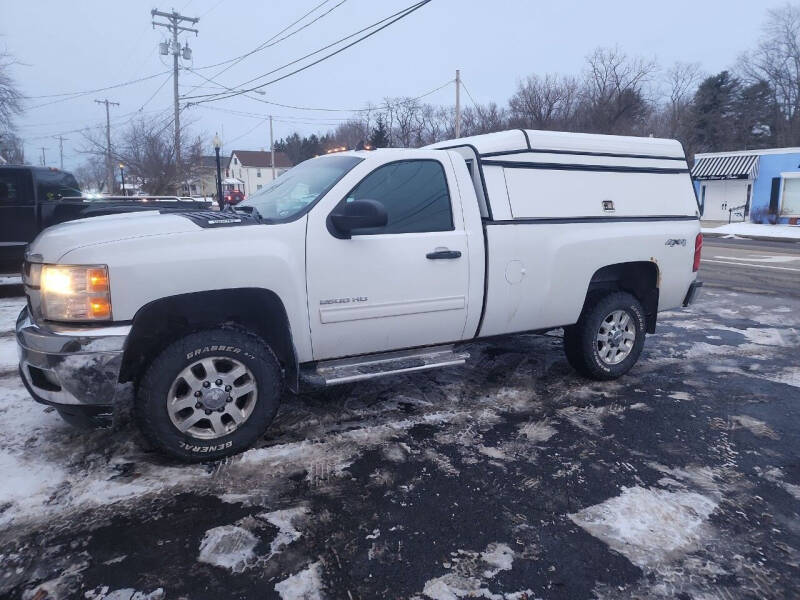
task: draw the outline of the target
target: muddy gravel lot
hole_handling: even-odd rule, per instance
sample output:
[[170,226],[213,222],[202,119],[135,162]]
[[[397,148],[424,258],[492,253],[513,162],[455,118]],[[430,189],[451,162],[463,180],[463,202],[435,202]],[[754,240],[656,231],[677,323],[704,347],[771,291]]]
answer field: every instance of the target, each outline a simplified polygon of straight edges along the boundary
[[613,383],[595,383],[576,376],[563,357],[558,332],[472,345],[468,366],[392,378],[284,399],[277,421],[255,449],[223,462],[184,467],[148,451],[123,410],[113,430],[80,431],[68,427],[54,412],[30,400],[17,378],[13,322],[24,300],[0,299],[0,596],[11,598],[163,599],[279,598],[582,599],[676,598],[683,599],[797,598],[800,590],[800,300],[719,290],[705,290],[695,308],[663,314],[656,335],[649,335],[642,358],[631,374]]

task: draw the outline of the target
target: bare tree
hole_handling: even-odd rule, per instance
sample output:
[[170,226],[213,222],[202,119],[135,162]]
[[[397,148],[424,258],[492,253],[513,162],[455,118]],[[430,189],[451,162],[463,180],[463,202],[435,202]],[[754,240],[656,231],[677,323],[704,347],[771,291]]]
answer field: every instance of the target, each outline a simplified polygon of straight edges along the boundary
[[7,163],[12,164],[25,164],[24,153],[24,144],[21,138],[10,132],[6,133],[0,133],[0,154]]
[[548,74],[542,77],[535,75],[528,76],[525,80],[519,83],[516,91],[509,101],[510,116],[513,126],[527,128],[547,130],[569,128],[574,118],[579,90],[579,84],[574,78],[552,74]]
[[107,181],[106,174],[106,164],[100,157],[88,159],[84,164],[75,169],[73,173],[78,181],[82,189],[102,191]]
[[362,144],[366,143],[370,136],[370,130],[368,120],[355,118],[344,122],[336,127],[332,135],[335,140],[336,145],[340,145],[350,149],[355,148]]
[[581,114],[576,124],[584,131],[613,134],[642,134],[643,125],[651,107],[645,86],[652,80],[657,70],[657,64],[653,61],[638,57],[630,57],[616,48],[599,48],[587,57],[587,62],[582,89]]
[[698,85],[703,78],[702,70],[699,63],[687,63],[677,62],[666,72],[666,82],[668,86],[668,95],[663,112],[665,119],[665,129],[664,134],[668,137],[676,137],[686,134],[685,128],[693,97]]
[[800,7],[787,4],[780,8],[769,10],[759,43],[755,50],[742,56],[740,63],[742,73],[750,83],[767,82],[774,93],[774,101],[782,117],[778,125],[777,144],[800,144]]
[[[115,163],[119,162],[125,165],[126,172],[131,181],[138,181],[146,193],[153,195],[175,194],[180,193],[180,183],[178,179],[171,126],[171,119],[152,120],[141,116],[130,121],[128,127],[116,136],[112,144],[112,156]],[[200,137],[192,138],[188,131],[188,124],[182,127],[181,142],[181,156],[182,162],[181,179],[185,181],[190,180],[199,168],[203,145]],[[97,156],[105,153],[105,141],[97,130],[87,130],[84,135],[88,148],[84,151]]]
[[499,107],[496,103],[492,102],[485,105],[477,104],[467,108],[463,111],[462,118],[462,135],[476,135],[500,131],[507,128],[508,122],[508,112],[505,108]]
[[425,145],[452,138],[455,136],[455,110],[453,106],[445,107],[438,107],[430,104],[426,104],[422,106],[420,114],[421,130],[420,128],[421,145]]
[[11,73],[11,67],[17,62],[6,52],[0,52],[0,133],[4,133],[13,131],[13,118],[22,112],[22,96]]

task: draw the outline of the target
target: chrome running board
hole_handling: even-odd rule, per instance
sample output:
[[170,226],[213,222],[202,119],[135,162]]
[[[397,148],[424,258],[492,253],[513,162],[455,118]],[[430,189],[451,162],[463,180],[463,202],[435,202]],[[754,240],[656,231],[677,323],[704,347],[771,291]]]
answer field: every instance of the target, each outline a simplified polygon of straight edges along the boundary
[[310,384],[327,386],[393,375],[464,364],[469,356],[469,352],[455,352],[452,345],[447,345],[353,357],[319,362],[316,366],[303,370],[302,378]]

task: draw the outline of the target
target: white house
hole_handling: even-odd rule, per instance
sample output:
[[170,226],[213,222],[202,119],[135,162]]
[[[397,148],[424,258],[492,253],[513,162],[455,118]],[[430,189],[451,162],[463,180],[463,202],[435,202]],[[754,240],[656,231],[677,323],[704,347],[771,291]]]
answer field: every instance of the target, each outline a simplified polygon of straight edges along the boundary
[[[271,182],[273,178],[272,172],[271,153],[267,151],[234,150],[231,154],[226,171],[228,177],[236,178],[243,183],[245,196],[249,195],[259,190],[265,185]],[[286,154],[282,152],[275,152],[275,177],[279,176],[293,166]]]

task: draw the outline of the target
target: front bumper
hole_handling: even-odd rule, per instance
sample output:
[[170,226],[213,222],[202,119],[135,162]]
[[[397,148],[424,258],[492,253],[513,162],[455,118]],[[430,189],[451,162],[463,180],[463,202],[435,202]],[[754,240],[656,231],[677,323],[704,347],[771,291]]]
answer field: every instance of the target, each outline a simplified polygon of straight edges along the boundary
[[42,403],[54,406],[63,414],[77,414],[83,412],[90,415],[98,415],[110,412],[116,392],[126,339],[130,331],[130,326],[90,327],[69,327],[53,325],[38,325],[32,321],[26,307],[21,311],[16,324],[20,374],[26,387],[34,399]]

